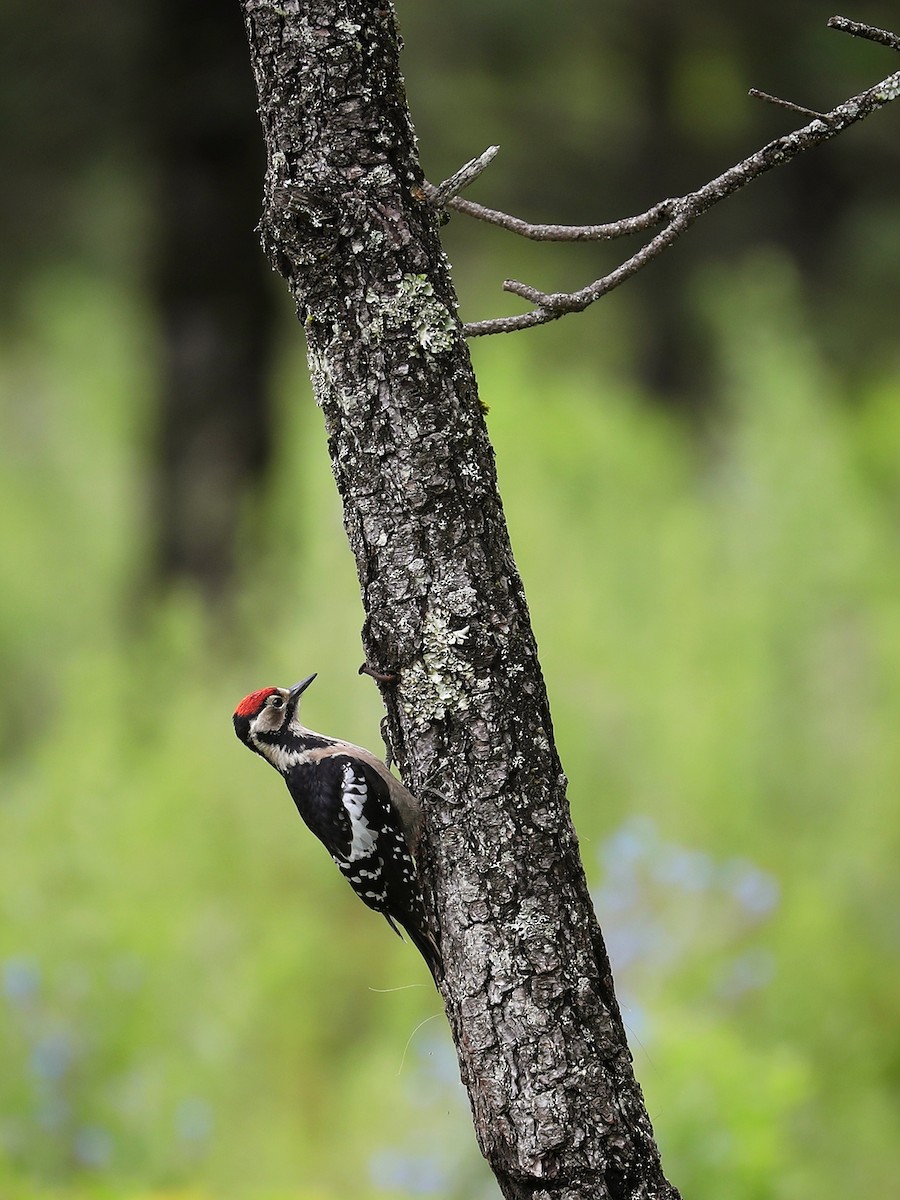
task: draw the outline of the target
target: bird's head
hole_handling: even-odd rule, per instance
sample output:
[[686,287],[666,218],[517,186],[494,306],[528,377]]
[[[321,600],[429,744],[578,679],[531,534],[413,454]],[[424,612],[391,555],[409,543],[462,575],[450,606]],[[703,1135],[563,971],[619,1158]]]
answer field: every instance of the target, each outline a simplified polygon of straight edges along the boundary
[[273,735],[286,732],[296,717],[300,697],[316,677],[315,673],[288,689],[272,687],[264,688],[251,693],[238,704],[232,716],[237,737],[252,749],[258,752],[259,741],[270,741]]

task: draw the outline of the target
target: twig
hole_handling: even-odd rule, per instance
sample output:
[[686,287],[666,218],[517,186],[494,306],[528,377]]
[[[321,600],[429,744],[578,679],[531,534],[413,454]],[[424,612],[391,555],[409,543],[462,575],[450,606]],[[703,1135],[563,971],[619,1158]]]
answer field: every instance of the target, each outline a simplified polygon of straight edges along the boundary
[[820,112],[770,94],[756,88],[751,88],[748,93],[750,97],[761,99],[772,104],[814,119],[826,119],[825,115]]
[[[704,212],[767,171],[788,162],[806,150],[823,143],[900,96],[900,72],[896,72],[879,83],[823,114],[756,92],[760,96],[812,118],[808,124],[773,141],[695,191],[678,198],[661,201],[642,214],[607,224],[584,226],[532,224],[510,215],[450,195],[445,206],[537,241],[590,241],[609,240],[663,226],[646,245],[608,274],[575,292],[549,294],[519,281],[506,280],[502,289],[530,301],[534,308],[521,314],[464,324],[465,335],[473,337],[516,331],[551,322],[570,312],[579,312],[616,288],[674,243]],[[836,16],[827,23],[832,28],[900,49],[900,36]]]
[[828,20],[827,27],[875,42],[896,50],[900,51],[900,36],[890,31],[853,21],[840,16],[834,16]]
[[663,200],[646,212],[635,216],[604,224],[579,226],[555,224],[533,224],[516,217],[455,196],[448,201],[446,207],[508,230],[526,238],[537,241],[596,241],[611,240],[654,227],[673,214],[677,200]]

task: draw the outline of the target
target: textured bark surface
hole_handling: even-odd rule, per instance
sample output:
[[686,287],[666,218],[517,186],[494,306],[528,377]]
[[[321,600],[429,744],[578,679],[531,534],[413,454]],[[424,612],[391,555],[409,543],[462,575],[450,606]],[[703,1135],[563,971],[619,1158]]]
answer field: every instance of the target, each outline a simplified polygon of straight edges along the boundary
[[393,752],[407,784],[424,797],[428,809],[421,868],[430,888],[447,971],[444,996],[481,1148],[508,1198],[678,1197],[664,1177],[625,1039],[603,942],[594,917],[572,825],[524,595],[510,549],[490,447],[435,218],[426,201],[398,63],[398,37],[391,7],[354,0],[282,0],[281,5],[243,0],[268,157],[262,230],[266,250],[292,290],[305,329],[313,384],[324,416],[350,544],[356,557],[367,617],[363,637],[369,662],[380,670],[400,672],[400,685],[385,690]]

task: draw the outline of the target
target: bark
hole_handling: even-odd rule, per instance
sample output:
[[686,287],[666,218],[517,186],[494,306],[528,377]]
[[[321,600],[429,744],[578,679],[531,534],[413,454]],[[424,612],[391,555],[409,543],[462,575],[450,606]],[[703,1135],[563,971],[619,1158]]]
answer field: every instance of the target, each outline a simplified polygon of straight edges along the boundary
[[603,941],[594,916],[569,812],[526,603],[509,544],[489,441],[434,214],[426,200],[398,62],[398,36],[391,7],[357,0],[243,0],[268,157],[262,230],[265,247],[291,289],[307,338],[310,373],[324,418],[349,541],[356,557],[367,617],[363,633],[367,659],[378,670],[399,672],[399,684],[384,687],[393,752],[405,780],[426,802],[427,824],[421,858],[446,965],[443,993],[481,1149],[509,1198],[678,1197],[664,1176],[628,1051]]

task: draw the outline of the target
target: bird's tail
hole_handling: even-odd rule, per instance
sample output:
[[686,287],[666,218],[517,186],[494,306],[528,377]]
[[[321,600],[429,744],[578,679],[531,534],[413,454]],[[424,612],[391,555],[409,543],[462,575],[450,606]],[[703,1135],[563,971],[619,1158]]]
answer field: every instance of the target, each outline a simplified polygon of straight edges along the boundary
[[436,984],[438,984],[443,975],[443,964],[440,950],[435,940],[428,931],[411,923],[404,926],[410,938],[424,959]]
[[[440,950],[434,938],[423,926],[419,925],[411,917],[406,919],[397,918],[408,936],[420,953],[425,961],[436,984],[443,977],[443,965]],[[402,937],[393,919],[384,913],[388,922],[397,934]]]

